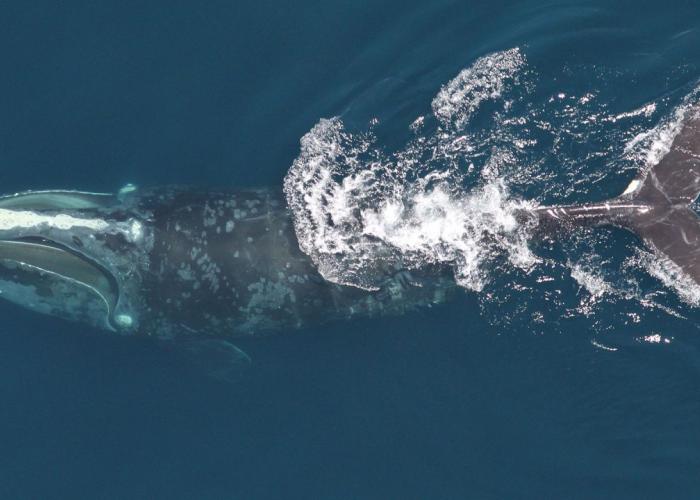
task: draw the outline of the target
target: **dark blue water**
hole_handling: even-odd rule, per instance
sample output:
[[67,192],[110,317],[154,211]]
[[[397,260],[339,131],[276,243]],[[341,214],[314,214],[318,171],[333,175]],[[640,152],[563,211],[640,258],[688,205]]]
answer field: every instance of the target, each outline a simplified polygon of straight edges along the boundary
[[[255,363],[236,385],[222,384],[195,372],[149,342],[114,337],[0,303],[0,497],[17,498],[698,498],[700,487],[700,312],[633,262],[638,241],[621,231],[604,230],[533,246],[546,263],[526,273],[497,258],[482,292],[466,291],[451,303],[402,317],[359,320],[240,343]],[[534,140],[502,173],[513,197],[550,203],[600,200],[621,193],[640,165],[624,149],[632,138],[663,123],[696,90],[700,79],[700,9],[696,2],[604,1],[556,2],[286,2],[264,0],[255,2],[71,2],[5,2],[0,8],[0,182],[2,192],[59,187],[111,191],[125,184],[279,185],[299,152],[299,140],[323,117],[342,116],[350,127],[363,128],[371,117],[379,118],[378,142],[393,151],[405,143],[408,123],[427,114],[438,90],[483,55],[518,47],[527,61],[520,80],[491,104],[497,107],[512,99],[513,113],[526,118],[516,132]],[[468,127],[471,133],[495,128],[488,104]],[[604,280],[603,292],[570,276],[580,266]],[[602,120],[652,105],[653,111],[614,120]],[[492,134],[481,145],[498,146]],[[476,158],[477,171],[489,162]]]

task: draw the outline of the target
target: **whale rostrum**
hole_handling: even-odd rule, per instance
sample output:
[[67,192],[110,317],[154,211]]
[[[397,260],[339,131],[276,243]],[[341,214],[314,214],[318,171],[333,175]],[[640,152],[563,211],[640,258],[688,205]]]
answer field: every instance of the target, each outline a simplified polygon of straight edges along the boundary
[[[38,312],[58,316],[119,333],[147,335],[179,343],[198,358],[202,353],[220,360],[211,364],[213,372],[224,377],[230,366],[248,362],[248,357],[228,341],[232,337],[262,335],[270,332],[360,316],[400,314],[416,308],[445,302],[458,288],[448,269],[437,265],[407,271],[390,263],[378,270],[383,284],[379,290],[369,291],[325,281],[309,257],[300,250],[289,210],[280,189],[200,189],[172,186],[141,190],[128,186],[115,194],[60,190],[26,192],[0,197],[0,297]],[[645,245],[700,286],[700,220],[691,207],[700,192],[700,107],[690,109],[667,154],[654,166],[640,173],[620,196],[605,202],[581,205],[544,206],[522,211],[517,217],[535,220],[542,230],[581,225],[612,224],[635,232]]]

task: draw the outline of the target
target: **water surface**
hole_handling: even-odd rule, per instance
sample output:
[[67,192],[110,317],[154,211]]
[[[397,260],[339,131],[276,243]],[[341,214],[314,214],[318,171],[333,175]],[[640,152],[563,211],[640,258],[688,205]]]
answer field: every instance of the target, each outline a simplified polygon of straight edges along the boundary
[[[0,494],[10,498],[693,498],[700,492],[700,334],[692,290],[666,285],[632,234],[604,228],[541,241],[476,239],[458,251],[475,251],[482,263],[475,272],[463,268],[463,292],[452,302],[403,317],[355,321],[240,343],[256,363],[235,386],[217,383],[185,367],[150,343],[118,338],[0,304]],[[696,101],[700,76],[700,9],[692,2],[382,2],[264,2],[87,3],[13,2],[0,7],[0,180],[5,193],[34,187],[115,190],[125,184],[282,185],[292,165],[305,165],[302,138],[314,133],[322,119],[341,119],[349,148],[369,132],[375,135],[368,153],[395,167],[397,158],[428,151],[415,149],[417,138],[434,145],[446,130],[449,154],[414,163],[419,170],[445,172],[476,215],[498,213],[517,203],[568,203],[601,200],[621,193],[650,157],[679,108]],[[455,113],[435,111],[435,99],[453,81],[463,91]],[[515,63],[482,72],[488,83],[474,87],[474,68],[517,52]],[[415,248],[415,241],[382,224],[383,234]],[[342,177],[370,166],[364,159],[357,165],[336,164]],[[402,185],[387,170],[382,194]],[[415,258],[435,258],[436,247],[426,247]],[[536,261],[517,260],[526,249]]]

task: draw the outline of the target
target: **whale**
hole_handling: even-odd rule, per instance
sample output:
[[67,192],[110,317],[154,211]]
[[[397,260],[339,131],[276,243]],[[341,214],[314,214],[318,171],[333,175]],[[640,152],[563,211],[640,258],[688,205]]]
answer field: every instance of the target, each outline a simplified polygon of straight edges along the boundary
[[382,274],[382,288],[371,292],[325,281],[309,257],[300,250],[291,218],[281,190],[267,189],[220,190],[167,186],[141,190],[129,185],[114,194],[59,190],[31,191],[0,197],[0,298],[38,312],[90,325],[95,328],[124,335],[149,336],[167,344],[216,376],[250,363],[249,357],[229,340],[238,337],[253,337],[332,321],[380,315],[398,315],[417,308],[445,302],[458,289],[446,270],[428,268],[410,273],[390,265],[375,271]]
[[[95,328],[124,335],[147,336],[178,345],[223,378],[251,359],[234,344],[236,337],[253,337],[341,320],[382,315],[397,315],[448,301],[459,289],[448,268],[429,264],[418,269],[403,269],[390,259],[373,269],[381,285],[370,291],[325,280],[310,257],[301,250],[294,227],[293,217],[281,188],[212,189],[174,186],[139,189],[129,184],[114,194],[67,190],[33,190],[0,197],[0,297],[30,310],[90,325]],[[584,225],[612,225],[634,232],[644,245],[696,283],[700,285],[700,220],[691,207],[700,192],[700,107],[690,108],[667,153],[653,167],[641,170],[620,196],[595,204],[540,206],[519,210],[518,219],[534,221],[540,231],[556,231]]]

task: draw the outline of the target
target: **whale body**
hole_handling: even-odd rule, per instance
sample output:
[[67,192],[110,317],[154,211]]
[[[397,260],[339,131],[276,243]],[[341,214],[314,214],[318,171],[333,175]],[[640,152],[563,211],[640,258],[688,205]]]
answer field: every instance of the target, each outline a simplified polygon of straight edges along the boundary
[[[128,335],[136,334],[177,341],[199,354],[216,351],[224,366],[248,359],[228,340],[237,336],[251,336],[360,316],[393,315],[447,301],[458,288],[448,269],[437,265],[408,271],[390,261],[374,270],[383,285],[372,291],[325,281],[308,255],[300,250],[292,218],[281,190],[267,189],[222,190],[168,187],[139,190],[129,185],[115,194],[68,191],[31,191],[0,197],[0,297],[36,311],[86,323],[99,328]],[[689,109],[685,120],[669,151],[658,164],[640,174],[620,196],[598,204],[540,207],[520,212],[517,217],[534,220],[544,230],[587,224],[612,224],[635,232],[659,257],[670,262],[693,281],[700,285],[700,220],[690,206],[700,192],[700,108]]]
[[392,315],[446,301],[458,289],[447,270],[429,268],[411,273],[390,266],[376,271],[383,274],[381,289],[370,292],[353,287],[339,285],[323,279],[308,256],[300,251],[292,222],[281,192],[267,189],[209,190],[180,187],[162,187],[140,191],[128,186],[115,195],[74,191],[30,191],[0,198],[0,297],[35,311],[85,323],[99,328],[127,335],[144,335],[175,342],[198,356],[210,357],[213,350],[228,363],[245,361],[247,357],[228,340],[240,336],[252,336],[359,316]]

